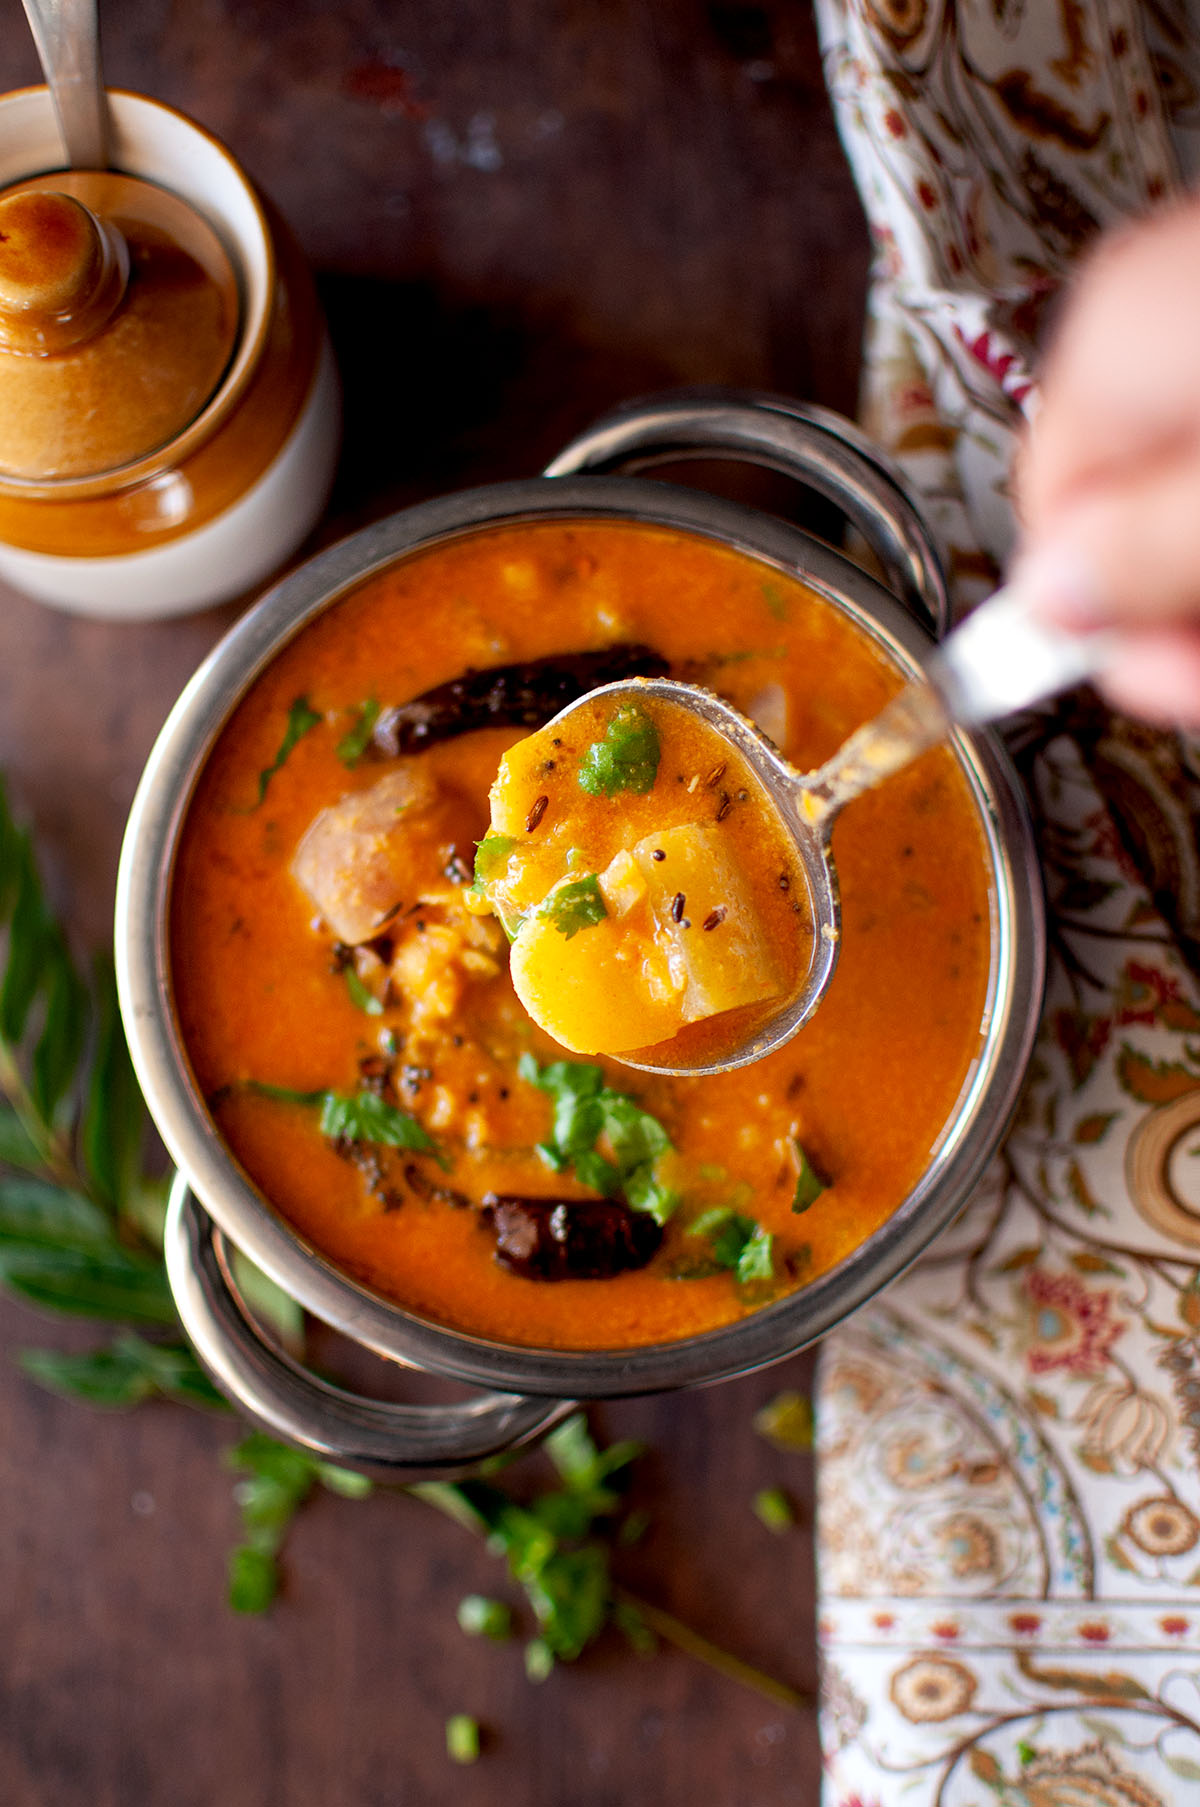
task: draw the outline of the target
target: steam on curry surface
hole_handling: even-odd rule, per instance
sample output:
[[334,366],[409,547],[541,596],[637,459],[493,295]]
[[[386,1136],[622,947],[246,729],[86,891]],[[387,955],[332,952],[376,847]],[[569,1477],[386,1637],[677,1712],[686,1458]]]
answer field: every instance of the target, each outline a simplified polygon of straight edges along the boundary
[[[595,520],[493,528],[411,556],[335,605],[280,652],[235,712],[206,764],[184,827],[172,890],[173,989],[185,1044],[218,1128],[241,1165],[284,1218],[347,1272],[420,1314],[501,1341],[566,1348],[624,1347],[685,1337],[730,1321],[833,1266],[885,1220],[920,1179],[980,1047],[991,947],[987,855],[974,803],[953,753],[939,748],[853,807],[834,832],[843,903],[843,946],[836,980],[813,1021],[785,1049],[742,1071],[701,1079],[659,1079],[566,1050],[534,1025],[512,989],[506,932],[478,903],[514,850],[489,847],[489,789],[502,759],[525,739],[572,697],[614,677],[670,673],[709,685],[758,721],[802,770],[819,764],[903,682],[869,636],[796,580],[694,534]],[[644,795],[631,788],[588,855],[590,886],[539,921],[554,954],[586,940],[565,929],[603,904],[654,891],[657,866],[681,873],[664,908],[704,941],[683,970],[724,1007],[726,981],[770,987],[790,916],[802,960],[807,921],[770,849],[773,890],[755,878],[745,798],[706,771],[690,792],[684,754],[674,822],[640,817]],[[708,889],[746,886],[768,953],[748,960],[722,959]],[[547,803],[533,823],[541,788],[509,837],[536,867]],[[582,1049],[607,1001],[585,997]],[[562,867],[540,901],[573,882],[560,836]],[[602,720],[577,759],[612,736]]]

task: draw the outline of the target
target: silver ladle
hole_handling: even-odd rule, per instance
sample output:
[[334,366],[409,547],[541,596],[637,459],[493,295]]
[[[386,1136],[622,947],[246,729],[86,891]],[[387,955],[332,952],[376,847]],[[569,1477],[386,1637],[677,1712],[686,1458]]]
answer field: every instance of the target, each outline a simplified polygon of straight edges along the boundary
[[101,70],[97,0],[22,0],[57,117],[67,163],[71,168],[95,170],[109,167],[109,108]]
[[743,1039],[715,1056],[710,1050],[692,1057],[679,1039],[612,1057],[631,1067],[660,1074],[694,1076],[725,1072],[760,1059],[791,1039],[817,1008],[834,975],[841,943],[840,898],[829,842],[835,820],[846,804],[891,776],[958,726],[980,726],[1093,676],[1111,653],[1108,634],[1073,635],[1048,626],[1034,616],[1025,596],[1011,586],[996,593],[950,634],[928,661],[923,676],[910,682],[877,716],[856,731],[819,769],[801,775],[782,757],[771,741],[733,706],[704,689],[670,679],[634,679],[605,685],[557,714],[553,723],[566,723],[576,710],[607,696],[617,703],[653,700],[659,707],[686,711],[729,743],[759,780],[793,844],[807,883],[814,931],[812,961],[792,994],[779,1000],[767,1018],[757,1017]]

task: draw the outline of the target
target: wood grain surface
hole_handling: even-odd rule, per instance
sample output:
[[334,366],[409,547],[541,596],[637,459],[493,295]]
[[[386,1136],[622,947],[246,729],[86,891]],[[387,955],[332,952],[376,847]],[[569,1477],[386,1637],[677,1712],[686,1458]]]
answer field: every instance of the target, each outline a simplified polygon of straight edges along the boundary
[[[449,489],[532,472],[602,409],[637,393],[691,382],[766,388],[853,411],[867,235],[823,93],[815,32],[806,6],[667,0],[450,0],[421,8],[410,1],[108,0],[102,7],[107,79],[175,104],[221,135],[291,220],[317,273],[346,387],[347,440],[322,544],[399,506]],[[506,1593],[501,1565],[466,1533],[407,1496],[318,1500],[304,1512],[288,1546],[285,1592],[264,1619],[236,1618],[224,1604],[224,1565],[238,1523],[222,1453],[236,1437],[232,1422],[161,1404],[108,1416],[40,1392],[12,1364],[23,1345],[88,1346],[91,1334],[0,1300],[0,1802],[9,1807],[469,1807],[479,1803],[741,1807],[816,1802],[819,1769],[814,1714],[784,1711],[671,1649],[641,1660],[614,1638],[536,1687],[524,1678],[519,1647],[465,1638],[454,1618],[464,1592]],[[752,1431],[754,1408],[782,1388],[807,1386],[811,1358],[703,1392],[612,1404],[593,1414],[600,1432],[645,1439],[635,1495],[654,1515],[647,1539],[618,1560],[623,1580],[731,1650],[809,1691],[815,1686],[810,1458],[777,1453]],[[120,833],[143,760],[176,693],[238,608],[142,627],[103,625],[56,613],[0,588],[0,763],[20,816],[35,827],[48,882],[80,952],[107,941]],[[17,0],[4,0],[0,90],[36,81],[37,65]],[[465,1770],[446,1759],[443,1724],[463,1711],[487,1729],[481,1762]],[[797,1530],[772,1535],[750,1510],[756,1489],[781,1485],[801,1507]]]

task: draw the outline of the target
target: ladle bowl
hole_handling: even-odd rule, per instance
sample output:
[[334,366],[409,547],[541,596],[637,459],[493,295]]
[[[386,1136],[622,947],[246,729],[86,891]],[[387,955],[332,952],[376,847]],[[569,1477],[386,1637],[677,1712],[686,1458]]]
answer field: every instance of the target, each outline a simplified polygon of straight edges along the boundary
[[679,710],[699,721],[739,756],[762,789],[757,805],[775,819],[794,852],[806,886],[813,953],[789,990],[773,1001],[768,1013],[740,1019],[728,1044],[696,1043],[685,1033],[650,1048],[631,1051],[601,1050],[636,1070],[675,1076],[714,1076],[755,1062],[786,1044],[814,1014],[833,979],[842,942],[839,886],[830,843],[834,821],[845,805],[881,783],[945,737],[954,726],[977,726],[1059,691],[1098,671],[1112,652],[1106,635],[1073,635],[1042,623],[1028,596],[1015,587],[998,591],[945,640],[928,662],[926,674],[909,682],[874,718],[855,731],[819,769],[800,774],[754,723],[723,699],[698,686],[665,678],[640,678],[609,683],[560,711],[552,725],[564,725],[579,711],[606,697],[616,705],[653,701],[659,713]]

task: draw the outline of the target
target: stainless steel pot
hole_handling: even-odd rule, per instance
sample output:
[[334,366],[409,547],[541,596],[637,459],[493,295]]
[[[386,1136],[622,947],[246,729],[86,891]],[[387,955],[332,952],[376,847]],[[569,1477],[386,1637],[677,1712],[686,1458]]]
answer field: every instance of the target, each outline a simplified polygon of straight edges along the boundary
[[[349,1279],[287,1225],[224,1150],[195,1084],[174,1016],[168,948],[168,909],[178,833],[198,775],[221,728],[252,682],[288,640],[345,592],[414,550],[502,523],[554,517],[624,518],[694,532],[775,563],[842,608],[908,672],[946,622],[945,584],[936,553],[918,515],[881,455],[842,417],[768,397],[680,395],[635,403],[608,417],[566,449],[541,478],[475,489],[418,505],[360,532],[310,561],[269,592],[214,651],[178,701],[150,757],[130,818],[118,882],[116,948],[122,1010],[136,1069],[153,1116],[178,1169],[167,1226],[167,1268],[184,1326],[213,1377],[249,1417],[285,1440],[376,1475],[397,1478],[459,1473],[498,1451],[541,1436],[576,1400],[712,1383],[778,1361],[822,1336],[896,1276],[958,1213],[1005,1130],[1016,1100],[1039,1015],[1044,965],[1044,914],[1036,854],[1019,785],[999,744],[989,734],[955,735],[954,748],[977,801],[988,844],[994,893],[992,969],[983,1048],[922,1179],[887,1222],[844,1261],[810,1285],[727,1327],[674,1343],[618,1351],[566,1352],[491,1342],[418,1317]],[[386,1405],[352,1395],[313,1376],[267,1340],[237,1289],[230,1246],[235,1244],[311,1313],[385,1358],[489,1390],[461,1405]],[[890,590],[796,527],[706,493],[611,473],[718,455],[783,470],[837,503],[877,554]]]

